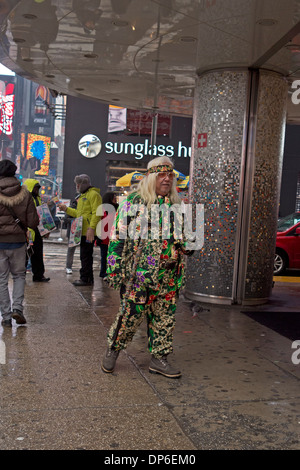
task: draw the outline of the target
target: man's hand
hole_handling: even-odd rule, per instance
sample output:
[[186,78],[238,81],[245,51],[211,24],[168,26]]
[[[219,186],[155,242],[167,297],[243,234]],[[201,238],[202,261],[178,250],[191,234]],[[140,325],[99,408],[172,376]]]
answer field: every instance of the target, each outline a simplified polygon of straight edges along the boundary
[[66,212],[67,210],[67,206],[64,204],[58,204],[59,210]]
[[91,243],[95,242],[94,241],[95,234],[95,230],[93,228],[89,227],[87,230],[86,236],[86,240]]

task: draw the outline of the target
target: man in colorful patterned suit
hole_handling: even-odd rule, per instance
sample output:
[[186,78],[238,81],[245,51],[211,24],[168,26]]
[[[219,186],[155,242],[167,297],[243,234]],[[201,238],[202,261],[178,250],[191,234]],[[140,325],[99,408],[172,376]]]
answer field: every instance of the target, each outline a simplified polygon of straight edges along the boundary
[[173,378],[181,377],[181,372],[168,363],[167,357],[172,351],[176,304],[180,287],[184,285],[184,254],[193,254],[186,247],[186,240],[184,236],[182,205],[176,189],[176,181],[171,160],[166,157],[159,157],[149,162],[145,177],[139,184],[137,191],[132,193],[122,202],[116,215],[109,245],[107,261],[108,265],[107,274],[110,285],[121,291],[120,309],[108,333],[108,347],[102,362],[102,370],[107,373],[113,372],[120,350],[124,349],[132,339],[145,314],[146,315],[148,330],[148,349],[152,356],[149,368],[150,372]]

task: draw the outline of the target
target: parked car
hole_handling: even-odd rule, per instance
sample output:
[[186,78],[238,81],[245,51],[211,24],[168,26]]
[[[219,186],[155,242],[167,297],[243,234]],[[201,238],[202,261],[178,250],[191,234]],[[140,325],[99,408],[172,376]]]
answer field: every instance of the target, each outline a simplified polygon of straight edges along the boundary
[[274,262],[274,274],[277,275],[283,274],[287,268],[293,268],[300,269],[300,212],[296,212],[294,213],[282,218],[278,222],[276,245],[276,250]]

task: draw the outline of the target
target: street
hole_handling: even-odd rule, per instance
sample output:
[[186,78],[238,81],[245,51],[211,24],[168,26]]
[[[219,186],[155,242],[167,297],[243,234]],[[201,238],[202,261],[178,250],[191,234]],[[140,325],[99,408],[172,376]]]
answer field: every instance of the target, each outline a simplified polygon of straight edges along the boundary
[[[56,231],[51,233],[49,240],[44,240],[44,261],[46,273],[51,274],[51,270],[60,270],[65,271],[66,264],[67,248],[68,250],[67,241],[63,230],[63,241],[61,242],[57,241],[60,236],[60,232]],[[74,279],[77,279],[76,274],[80,275],[79,274],[80,265],[80,249],[78,246],[75,251],[73,265],[73,275]],[[100,269],[100,248],[95,246],[94,251],[94,269],[96,270]],[[100,274],[95,272],[95,275]]]

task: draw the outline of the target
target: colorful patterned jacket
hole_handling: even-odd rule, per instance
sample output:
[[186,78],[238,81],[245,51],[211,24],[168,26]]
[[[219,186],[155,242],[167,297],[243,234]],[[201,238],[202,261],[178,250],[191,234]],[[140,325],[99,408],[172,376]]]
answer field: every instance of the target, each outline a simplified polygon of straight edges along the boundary
[[[136,254],[142,238],[144,245],[138,261],[132,290],[129,298],[136,303],[144,303],[147,296],[147,288],[159,289],[159,279],[166,264],[171,261],[176,269],[177,291],[184,285],[185,275],[185,266],[184,255],[193,253],[185,249],[186,243],[185,238],[173,238],[179,233],[174,230],[175,221],[183,222],[182,210],[172,216],[173,212],[168,210],[171,205],[169,198],[158,196],[154,213],[147,209],[138,193],[134,192],[121,203],[113,224],[108,251],[107,262],[107,274],[110,285],[115,288],[121,288],[130,281]],[[166,227],[170,229],[170,238],[164,238]],[[168,211],[171,216],[168,220]],[[162,210],[157,217],[160,208]]]

